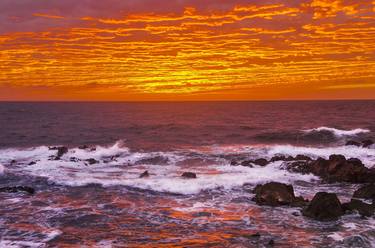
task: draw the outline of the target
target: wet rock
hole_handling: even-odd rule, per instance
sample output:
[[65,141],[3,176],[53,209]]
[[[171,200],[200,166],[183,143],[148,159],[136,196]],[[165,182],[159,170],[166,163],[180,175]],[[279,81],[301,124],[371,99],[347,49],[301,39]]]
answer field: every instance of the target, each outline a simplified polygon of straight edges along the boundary
[[309,157],[308,156],[299,154],[299,156],[298,154],[295,158],[295,160],[299,160],[309,161],[313,160]]
[[373,245],[367,240],[363,237],[358,235],[354,235],[356,236],[351,236],[344,239],[341,247],[349,247],[366,248],[373,248]]
[[253,161],[253,164],[258,165],[263,167],[267,165],[269,163],[266,159],[262,158],[258,159],[257,159]]
[[286,157],[282,155],[281,156],[277,155],[273,157],[272,157],[270,161],[270,162],[283,161],[291,161],[296,160],[291,156]]
[[84,160],[90,164],[88,165],[91,165],[99,163],[99,161],[95,159],[92,158]]
[[34,194],[35,192],[36,191],[32,188],[27,186],[16,186],[14,187],[4,187],[0,188],[0,192],[13,193],[21,192],[25,192],[30,194]]
[[197,178],[196,174],[191,172],[184,172],[181,176],[181,177],[186,178],[193,179]]
[[31,161],[28,165],[35,165],[37,163],[35,161]]
[[295,162],[287,163],[283,164],[283,168],[284,168],[289,171],[294,173],[307,174],[311,173],[309,166],[309,164],[305,161],[293,161]]
[[81,160],[75,157],[70,157],[70,162],[78,162]]
[[328,160],[320,158],[312,162],[309,166],[309,170],[314,174],[321,177],[326,180],[332,182],[341,182],[362,183],[371,182],[375,181],[375,172],[371,171],[366,167],[363,164],[359,159],[352,159],[346,160],[345,156],[339,155],[331,155]]
[[238,162],[234,160],[232,160],[230,164],[232,166],[238,166]]
[[253,167],[252,161],[248,160],[244,161],[242,161],[241,164],[241,166],[248,167],[254,168]]
[[89,148],[90,147],[86,145],[82,145],[77,148],[83,150],[84,150]]
[[337,219],[344,214],[344,210],[339,200],[336,195],[337,194],[324,192],[318,192],[314,197],[307,207],[303,209],[302,214],[307,217],[320,221],[332,221]]
[[11,160],[10,164],[12,165],[17,163],[17,161],[15,160]]
[[358,198],[371,199],[375,199],[375,184],[370,184],[361,187],[355,191],[353,197]]
[[375,208],[373,205],[365,203],[361,201],[356,199],[352,199],[350,202],[342,204],[343,209],[346,211],[357,211],[360,215],[368,217],[372,216],[374,214]]
[[257,204],[262,205],[276,206],[289,205],[293,206],[302,205],[302,202],[304,202],[303,198],[295,197],[294,190],[292,185],[288,185],[281,183],[275,182],[271,182],[263,185],[257,185],[253,191],[255,193],[255,197],[253,199]]
[[365,140],[363,141],[362,142],[362,147],[366,147],[365,148],[369,147],[375,143],[371,140]]
[[361,145],[362,144],[358,142],[353,140],[350,140],[346,142],[345,146],[355,146],[360,147]]
[[143,172],[139,177],[141,178],[145,178],[150,176],[148,171],[147,170]]
[[57,154],[56,155],[55,160],[60,160],[62,156],[68,152],[68,148],[63,146],[61,147],[49,147],[49,150],[57,150]]

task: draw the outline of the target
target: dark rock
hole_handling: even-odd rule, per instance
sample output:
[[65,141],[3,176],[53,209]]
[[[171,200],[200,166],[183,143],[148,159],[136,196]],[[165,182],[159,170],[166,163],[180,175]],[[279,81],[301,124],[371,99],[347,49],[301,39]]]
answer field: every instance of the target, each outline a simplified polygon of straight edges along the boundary
[[282,155],[281,156],[277,155],[273,157],[272,157],[270,161],[270,162],[283,161],[293,161],[296,159],[291,156],[286,157]]
[[197,178],[196,174],[191,172],[184,172],[181,176],[181,177],[186,178],[191,178],[189,179]]
[[100,162],[95,159],[92,158],[84,160],[90,164],[88,165],[91,165],[99,163]]
[[249,167],[253,168],[252,161],[248,160],[244,161],[242,161],[241,164],[241,166],[248,167]]
[[90,148],[86,145],[82,145],[77,148],[80,149],[84,150]]
[[303,198],[299,198],[295,197],[293,187],[292,185],[288,185],[281,183],[275,182],[271,182],[263,185],[257,185],[253,191],[255,193],[255,197],[253,199],[257,204],[262,205],[276,206],[287,205],[298,205],[303,201]]
[[365,140],[363,141],[362,142],[362,146],[366,148],[369,147],[375,143],[371,140]]
[[375,210],[375,208],[373,205],[365,203],[361,201],[356,199],[352,199],[350,202],[342,204],[343,209],[347,211],[358,211],[359,214],[363,216],[369,217],[373,215]]
[[78,162],[81,160],[75,157],[70,157],[70,161],[73,162]]
[[147,170],[145,171],[138,177],[143,178],[149,177],[149,174]]
[[57,150],[57,154],[55,158],[55,160],[60,160],[61,157],[68,152],[68,148],[63,146],[64,147],[49,147],[49,150]]
[[311,172],[309,167],[309,163],[305,161],[295,161],[293,162],[284,164],[283,167],[284,168],[289,171],[295,173],[308,174]]
[[169,160],[167,157],[159,156],[157,156],[155,157],[142,159],[136,162],[136,164],[166,164],[170,161]]
[[18,162],[15,160],[11,160],[10,164],[14,164]]
[[295,160],[300,160],[309,161],[313,160],[311,158],[305,155],[300,155],[302,154],[298,155],[295,157]]
[[303,215],[316,220],[323,221],[332,221],[337,219],[344,214],[343,208],[335,193],[318,192],[309,204],[302,212]]
[[230,165],[233,166],[237,166],[238,164],[238,162],[234,160],[232,161],[231,161]]
[[262,158],[258,159],[257,159],[253,161],[252,160],[253,164],[257,165],[262,166],[262,167],[267,165],[269,163],[266,159]]
[[21,192],[25,192],[30,194],[34,194],[35,192],[36,191],[32,188],[27,186],[16,186],[14,187],[4,187],[0,188],[0,192],[14,193]]
[[35,165],[37,163],[35,161],[31,161],[28,165]]
[[330,182],[345,182],[358,183],[375,182],[375,171],[372,171],[365,167],[362,162],[358,159],[352,159],[346,160],[345,156],[339,155],[331,155],[328,160],[322,159],[324,158],[319,158],[311,163],[309,167],[310,172]]
[[275,242],[272,238],[268,243],[269,246],[274,246],[275,244]]
[[371,199],[375,199],[375,184],[370,184],[361,187],[355,191],[353,197],[358,198]]
[[361,145],[361,143],[351,140],[350,140],[346,142],[345,146],[355,146],[360,147]]

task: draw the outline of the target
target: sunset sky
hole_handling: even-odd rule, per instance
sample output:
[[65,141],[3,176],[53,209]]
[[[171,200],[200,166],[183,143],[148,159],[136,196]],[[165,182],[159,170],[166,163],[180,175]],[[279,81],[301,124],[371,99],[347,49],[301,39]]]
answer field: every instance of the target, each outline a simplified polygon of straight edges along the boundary
[[31,0],[0,0],[0,100],[109,100],[113,101],[156,100],[262,100],[285,99],[375,99],[375,0],[247,0]]

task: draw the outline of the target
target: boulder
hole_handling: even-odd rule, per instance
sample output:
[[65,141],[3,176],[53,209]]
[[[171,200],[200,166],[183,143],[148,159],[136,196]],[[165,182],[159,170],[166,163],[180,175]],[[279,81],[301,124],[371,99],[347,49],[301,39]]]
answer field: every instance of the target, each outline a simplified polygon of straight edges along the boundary
[[270,161],[270,162],[283,161],[291,161],[296,160],[291,156],[286,157],[282,155],[281,156],[277,155],[273,157],[272,157]]
[[279,206],[285,205],[298,206],[302,205],[306,201],[300,197],[295,197],[294,192],[293,186],[281,183],[275,182],[271,182],[263,185],[257,185],[253,191],[255,193],[255,197],[253,199],[256,203],[260,205]]
[[305,209],[303,209],[302,214],[307,217],[320,221],[332,221],[337,219],[344,214],[344,210],[339,200],[336,195],[337,194],[324,192],[318,192],[314,197]]
[[258,165],[263,167],[267,165],[269,163],[266,159],[263,158],[257,159],[253,161],[252,160],[253,164]]
[[196,174],[191,172],[184,172],[181,176],[181,177],[186,178],[193,179],[197,178]]
[[295,158],[295,160],[299,160],[309,161],[313,160],[309,157],[308,156],[299,154],[299,156],[298,154]]
[[55,160],[59,160],[62,156],[68,152],[68,148],[63,146],[61,147],[49,147],[49,150],[57,150],[57,154],[55,158]]
[[283,168],[284,168],[289,171],[294,173],[307,174],[311,173],[310,166],[309,168],[309,163],[305,161],[295,161],[290,163],[287,163],[283,164]]
[[252,168],[253,167],[252,162],[251,160],[245,160],[247,161],[242,161],[241,164],[241,166],[247,167],[251,167]]
[[371,199],[375,199],[375,184],[370,184],[361,187],[355,191],[353,197],[358,198]]
[[362,183],[371,182],[375,181],[375,171],[372,171],[365,167],[362,162],[358,159],[353,159],[346,160],[345,156],[339,155],[331,155],[328,160],[322,159],[324,158],[319,158],[311,163],[310,162],[309,168],[310,172],[328,181],[333,182],[341,182]]
[[100,162],[95,159],[92,158],[84,160],[90,164],[88,165],[91,165],[99,163]]
[[375,208],[373,205],[365,203],[361,201],[356,199],[352,199],[350,202],[342,204],[343,209],[346,211],[357,211],[360,215],[368,217],[372,216],[374,214]]
[[140,178],[144,178],[149,177],[149,173],[147,170],[143,172],[139,177]]
[[13,193],[21,192],[25,192],[30,194],[34,194],[35,192],[36,191],[32,188],[27,186],[15,186],[13,187],[4,187],[0,188],[0,192]]

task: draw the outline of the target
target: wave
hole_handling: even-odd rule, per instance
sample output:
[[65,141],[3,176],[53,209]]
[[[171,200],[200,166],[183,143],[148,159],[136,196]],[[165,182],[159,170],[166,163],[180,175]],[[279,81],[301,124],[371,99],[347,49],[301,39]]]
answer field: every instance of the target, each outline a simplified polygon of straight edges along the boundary
[[356,136],[360,134],[368,133],[371,131],[367,129],[358,128],[350,130],[345,130],[328,127],[322,126],[324,127],[320,127],[311,129],[303,130],[304,133],[316,133],[325,132],[332,133],[335,137],[342,138],[340,137]]
[[[231,159],[236,158],[249,159],[264,158],[269,159],[276,155],[293,156],[302,154],[315,158],[321,157],[327,158],[332,154],[341,154],[348,158],[359,158],[366,166],[371,167],[375,164],[375,149],[350,146],[322,147],[313,147],[286,145],[243,145],[196,147],[189,149],[165,152],[157,151],[152,152],[132,151],[121,141],[107,147],[99,146],[84,149],[72,148],[58,160],[55,160],[56,150],[51,150],[44,146],[27,149],[12,149],[0,150],[0,163],[5,166],[5,173],[25,174],[38,177],[44,177],[51,181],[62,185],[73,186],[81,186],[89,184],[100,184],[105,187],[118,185],[160,192],[183,194],[196,194],[202,191],[215,189],[230,190],[245,184],[257,184],[272,181],[291,183],[298,181],[312,182],[319,179],[312,175],[301,175],[283,170],[281,161],[271,163],[264,167],[256,166],[252,168],[240,166],[231,166]],[[181,177],[182,173],[187,171],[197,173],[197,179],[188,180]],[[139,175],[146,170],[150,173],[150,178],[140,178]],[[88,162],[89,158],[93,160],[92,164]]]

